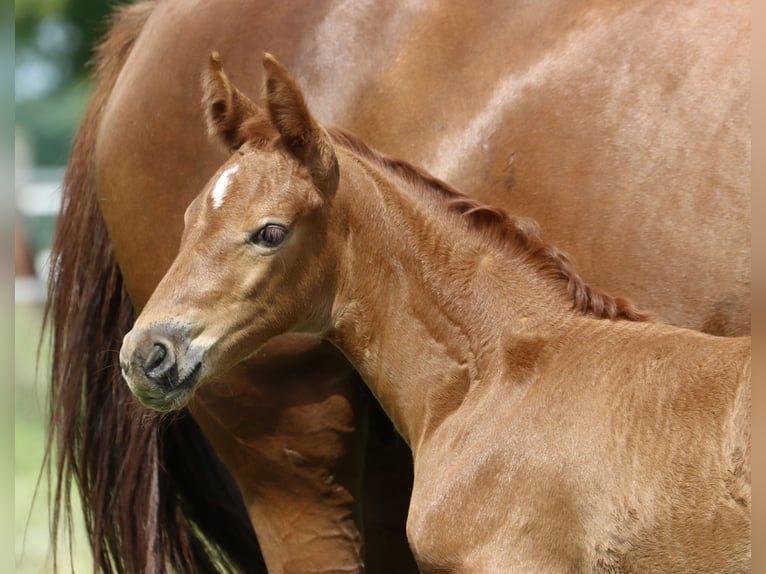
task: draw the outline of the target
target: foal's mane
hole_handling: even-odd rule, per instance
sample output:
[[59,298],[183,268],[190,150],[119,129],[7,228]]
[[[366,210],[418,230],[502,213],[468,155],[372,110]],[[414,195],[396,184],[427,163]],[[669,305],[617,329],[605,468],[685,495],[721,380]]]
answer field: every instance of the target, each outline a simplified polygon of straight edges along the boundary
[[327,130],[336,143],[409,181],[435,194],[443,200],[448,210],[466,217],[474,229],[497,238],[506,245],[511,241],[543,273],[563,283],[575,310],[601,318],[641,321],[649,319],[648,315],[640,311],[628,300],[607,295],[588,285],[583,281],[566,255],[555,247],[543,241],[539,224],[531,218],[510,215],[500,208],[484,204],[462,193],[418,167],[399,159],[392,158],[375,151],[353,134],[337,128]]

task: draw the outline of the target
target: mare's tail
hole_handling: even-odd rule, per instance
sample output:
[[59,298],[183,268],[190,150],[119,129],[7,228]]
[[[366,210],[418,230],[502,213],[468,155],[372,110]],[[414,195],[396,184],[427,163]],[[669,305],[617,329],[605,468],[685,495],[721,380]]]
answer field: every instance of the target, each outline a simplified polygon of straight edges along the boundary
[[119,72],[155,3],[151,0],[118,10],[107,36],[97,51],[97,86],[78,133],[63,184],[63,200],[54,240],[46,321],[52,328],[51,414],[46,464],[51,481],[51,524],[54,559],[61,522],[71,528],[71,495],[73,482],[79,491],[96,570],[105,573],[150,573],[265,572],[257,541],[236,486],[188,414],[164,420],[148,414],[134,399],[121,379],[117,353],[122,339],[134,320],[134,312],[115,261],[95,193],[92,159],[99,119]]

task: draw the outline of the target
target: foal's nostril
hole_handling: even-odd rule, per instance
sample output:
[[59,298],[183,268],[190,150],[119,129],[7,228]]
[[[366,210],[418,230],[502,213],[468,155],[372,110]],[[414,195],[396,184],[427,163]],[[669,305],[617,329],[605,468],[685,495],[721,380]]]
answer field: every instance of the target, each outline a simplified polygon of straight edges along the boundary
[[193,368],[196,363],[189,364],[189,337],[185,329],[174,325],[160,325],[149,328],[135,329],[126,335],[120,354],[120,365],[123,376],[133,392],[140,397],[156,397],[173,390],[183,382],[178,374],[182,369],[185,377],[194,372]]
[[155,342],[145,362],[145,368],[147,372],[153,371],[154,370],[161,366],[168,354],[168,349],[163,343]]
[[171,389],[178,385],[178,369],[174,352],[170,343],[161,339],[159,340],[155,339],[151,344],[151,348],[149,348],[143,361],[143,371],[146,377],[153,381],[160,387],[166,389]]

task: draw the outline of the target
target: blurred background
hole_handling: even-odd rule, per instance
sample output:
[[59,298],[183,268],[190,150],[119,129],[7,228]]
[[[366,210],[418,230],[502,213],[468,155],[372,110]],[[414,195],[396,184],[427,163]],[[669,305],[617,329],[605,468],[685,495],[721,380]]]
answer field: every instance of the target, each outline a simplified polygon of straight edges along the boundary
[[[47,436],[47,396],[49,356],[42,332],[42,313],[45,300],[48,256],[60,201],[60,184],[76,130],[91,92],[92,48],[106,29],[108,16],[116,2],[104,0],[15,0],[15,60],[12,71],[15,101],[13,198],[15,205],[13,231],[15,238],[14,269],[14,338],[14,483],[15,503],[14,520],[15,572],[20,573],[40,573],[52,571],[48,526],[48,484],[41,471]],[[72,549],[65,537],[59,538],[59,571],[91,572],[92,563],[83,532],[82,519],[77,515]],[[79,500],[72,503],[78,510]]]

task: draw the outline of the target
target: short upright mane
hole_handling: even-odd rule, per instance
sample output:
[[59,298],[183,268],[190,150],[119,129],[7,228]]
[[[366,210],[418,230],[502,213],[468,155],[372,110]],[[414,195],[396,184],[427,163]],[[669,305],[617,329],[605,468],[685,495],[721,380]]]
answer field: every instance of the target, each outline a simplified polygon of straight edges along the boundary
[[575,270],[569,258],[557,248],[543,242],[540,228],[536,221],[526,217],[512,216],[499,208],[487,205],[465,195],[422,169],[402,160],[391,158],[375,151],[356,136],[344,130],[333,128],[329,132],[334,141],[343,147],[412,182],[417,183],[445,200],[447,209],[465,216],[474,228],[497,237],[504,242],[513,241],[529,259],[537,264],[538,269],[566,284],[565,288],[572,300],[574,309],[585,314],[590,314],[598,318],[619,319],[641,321],[649,319],[648,314],[641,312],[628,300],[607,295],[586,284]]

